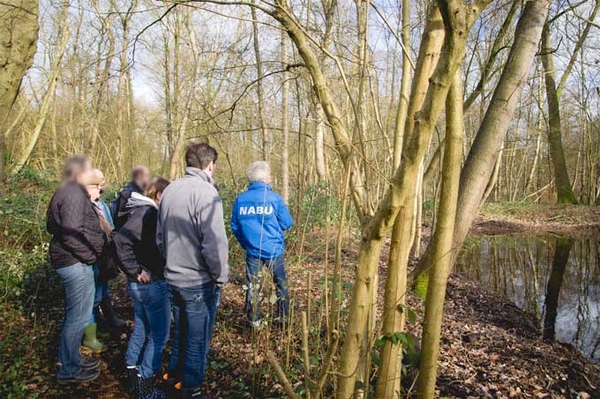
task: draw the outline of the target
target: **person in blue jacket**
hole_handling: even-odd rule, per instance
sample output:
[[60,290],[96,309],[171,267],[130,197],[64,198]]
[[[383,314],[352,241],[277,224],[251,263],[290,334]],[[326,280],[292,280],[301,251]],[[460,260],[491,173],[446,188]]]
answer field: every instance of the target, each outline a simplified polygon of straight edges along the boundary
[[263,161],[258,161],[251,164],[247,171],[248,189],[237,197],[232,210],[231,227],[234,235],[246,253],[246,308],[248,320],[252,327],[259,328],[261,324],[260,307],[258,295],[262,284],[261,277],[263,266],[267,267],[272,274],[276,289],[277,303],[276,318],[282,322],[286,320],[289,310],[289,293],[285,268],[284,254],[285,250],[285,239],[284,232],[292,227],[293,219],[282,197],[271,189],[270,182],[270,169],[268,163]]

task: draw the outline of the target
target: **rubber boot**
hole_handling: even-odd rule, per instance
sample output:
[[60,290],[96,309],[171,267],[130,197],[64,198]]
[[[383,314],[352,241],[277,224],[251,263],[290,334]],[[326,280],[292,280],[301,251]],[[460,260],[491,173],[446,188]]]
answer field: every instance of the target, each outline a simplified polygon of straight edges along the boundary
[[143,378],[138,375],[137,398],[142,399],[165,399],[166,395],[165,392],[155,387],[152,379],[148,378],[148,379]]
[[107,349],[105,345],[98,341],[97,336],[97,323],[92,323],[87,326],[84,331],[82,346],[96,353],[101,353]]
[[125,321],[120,318],[116,313],[113,308],[111,302],[110,297],[103,297],[100,306],[104,317],[110,326],[116,329],[122,329],[126,325]]

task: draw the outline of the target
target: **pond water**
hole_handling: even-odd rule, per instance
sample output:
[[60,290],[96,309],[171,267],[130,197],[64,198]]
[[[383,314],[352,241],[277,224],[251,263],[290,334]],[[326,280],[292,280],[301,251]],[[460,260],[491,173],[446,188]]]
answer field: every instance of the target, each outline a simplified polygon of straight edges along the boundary
[[572,239],[550,235],[540,236],[510,236],[489,236],[471,237],[467,242],[456,267],[456,271],[478,281],[488,288],[505,296],[521,308],[537,315],[540,326],[540,336],[547,340],[556,340],[571,344],[577,348],[588,358],[600,364],[600,240],[586,238]]

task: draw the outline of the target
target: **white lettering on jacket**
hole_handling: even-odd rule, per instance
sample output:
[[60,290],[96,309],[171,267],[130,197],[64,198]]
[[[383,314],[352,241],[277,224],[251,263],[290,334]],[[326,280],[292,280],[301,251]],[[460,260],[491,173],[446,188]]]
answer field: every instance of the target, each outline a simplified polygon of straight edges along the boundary
[[239,215],[268,215],[272,214],[274,210],[272,206],[250,206],[246,207],[244,206],[239,208]]

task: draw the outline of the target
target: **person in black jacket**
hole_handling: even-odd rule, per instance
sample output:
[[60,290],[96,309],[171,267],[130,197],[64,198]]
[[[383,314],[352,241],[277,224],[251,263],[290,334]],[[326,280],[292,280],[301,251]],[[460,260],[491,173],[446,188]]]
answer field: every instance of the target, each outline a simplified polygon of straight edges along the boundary
[[127,205],[132,193],[143,194],[152,177],[149,170],[145,165],[140,165],[133,168],[131,174],[131,181],[119,194],[117,201],[117,205],[114,218],[115,229],[119,229],[124,225],[128,218],[130,213],[130,210]]
[[89,160],[82,156],[75,156],[67,159],[63,174],[63,181],[51,199],[47,214],[47,230],[52,236],[49,253],[52,265],[61,278],[65,291],[65,312],[59,346],[59,361],[58,382],[62,384],[82,383],[96,379],[99,375],[99,359],[84,360],[78,352],[84,331],[91,317],[95,290],[93,266],[102,252],[107,238],[96,212],[93,207],[90,196],[86,190],[91,168]]
[[130,338],[126,355],[126,366],[128,370],[129,384],[128,390],[135,397],[142,399],[155,399],[164,397],[164,393],[153,386],[152,379],[160,370],[162,363],[162,355],[168,339],[171,318],[170,305],[167,295],[167,285],[164,279],[165,260],[158,248],[156,242],[157,211],[162,193],[169,183],[166,179],[158,178],[148,185],[146,196],[133,192],[127,206],[130,213],[127,221],[114,237],[114,244],[121,268],[128,278],[127,290],[133,301],[134,313],[134,330]]

